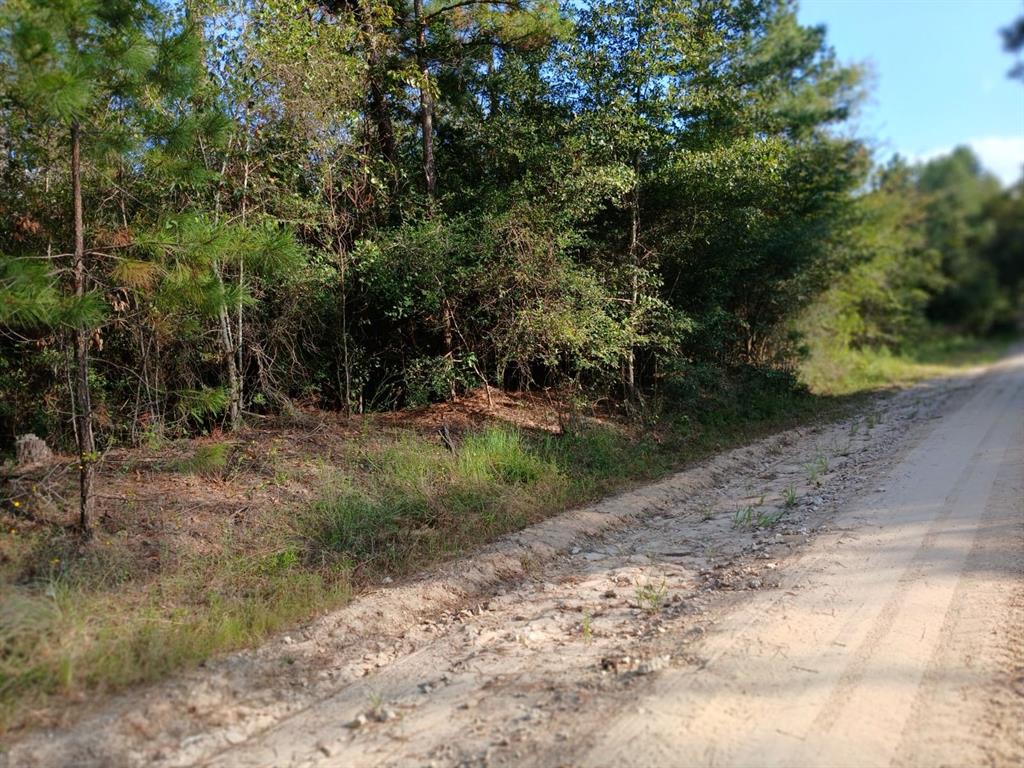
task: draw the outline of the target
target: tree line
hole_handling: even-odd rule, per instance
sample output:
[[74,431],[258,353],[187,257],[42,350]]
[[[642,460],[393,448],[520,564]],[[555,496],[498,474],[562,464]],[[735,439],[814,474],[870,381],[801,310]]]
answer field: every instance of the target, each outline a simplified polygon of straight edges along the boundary
[[900,161],[875,169],[865,142],[846,127],[863,94],[861,72],[838,61],[821,28],[802,26],[788,0],[597,0],[562,5],[546,0],[7,0],[0,9],[0,442],[31,430],[80,453],[82,526],[87,525],[92,469],[104,448],[243,424],[247,414],[287,412],[298,403],[354,413],[435,402],[480,385],[510,388],[551,387],[609,396],[639,410],[651,393],[703,366],[790,368],[801,351],[794,324],[809,313],[843,345],[899,345],[934,322],[981,332],[1015,323],[1021,308],[1021,188],[1003,191],[966,149],[918,167]]

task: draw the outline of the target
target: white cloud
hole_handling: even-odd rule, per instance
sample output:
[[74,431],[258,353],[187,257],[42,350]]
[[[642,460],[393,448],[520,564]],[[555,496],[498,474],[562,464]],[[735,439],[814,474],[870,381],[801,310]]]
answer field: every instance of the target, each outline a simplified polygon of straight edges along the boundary
[[[1006,187],[1020,180],[1024,166],[1024,135],[1020,136],[992,136],[970,139],[959,143],[959,145],[968,145],[976,154],[985,168],[997,176]],[[916,155],[913,159],[917,161],[925,161],[951,152],[955,147],[949,146]]]

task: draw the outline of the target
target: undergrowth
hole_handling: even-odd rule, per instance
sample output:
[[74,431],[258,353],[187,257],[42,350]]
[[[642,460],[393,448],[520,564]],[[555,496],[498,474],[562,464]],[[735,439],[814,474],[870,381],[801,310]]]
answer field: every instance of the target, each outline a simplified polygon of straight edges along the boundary
[[[156,679],[229,650],[257,644],[267,636],[344,603],[351,594],[387,575],[398,576],[468,551],[503,534],[625,486],[654,478],[717,450],[825,412],[838,401],[813,397],[786,376],[753,371],[730,375],[699,368],[680,372],[645,406],[646,427],[582,419],[576,430],[560,435],[527,433],[507,426],[493,426],[455,436],[451,451],[433,436],[406,430],[388,434],[370,427],[352,440],[351,450],[340,460],[320,463],[319,496],[303,507],[267,511],[275,520],[271,531],[248,539],[226,533],[215,543],[216,555],[176,556],[170,546],[153,562],[125,548],[115,535],[101,535],[82,547],[59,528],[28,529],[17,524],[0,541],[0,728],[24,720],[28,712],[71,694],[114,689]],[[197,447],[190,458],[164,470],[222,476],[232,449],[226,442]],[[240,457],[232,461],[232,477],[246,469]]]

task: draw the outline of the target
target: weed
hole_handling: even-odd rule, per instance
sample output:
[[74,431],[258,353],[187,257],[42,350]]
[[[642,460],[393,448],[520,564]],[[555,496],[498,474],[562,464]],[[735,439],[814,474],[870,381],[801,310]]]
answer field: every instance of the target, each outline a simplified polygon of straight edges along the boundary
[[758,513],[754,522],[754,527],[761,528],[770,528],[775,526],[784,514],[784,510],[772,510]]
[[541,566],[535,558],[527,554],[520,555],[520,563],[524,573],[529,576],[537,576],[541,571]]
[[785,490],[783,496],[783,505],[785,509],[790,509],[796,506],[798,498],[795,486],[791,484]]
[[364,493],[352,487],[340,487],[334,489],[314,504],[302,520],[307,539],[321,552],[329,552],[360,563],[382,563],[387,566],[394,565],[399,534],[398,509],[370,498]]
[[714,518],[715,513],[713,507],[709,506],[703,507],[700,511],[699,515],[701,521],[708,521]]
[[821,483],[821,476],[828,472],[829,467],[827,457],[820,451],[812,461],[804,464],[804,468],[806,472],[808,481],[818,487]]
[[543,461],[538,455],[527,450],[519,431],[510,429],[490,428],[481,433],[467,436],[463,442],[458,454],[458,469],[461,476],[468,479],[478,481],[498,482],[510,485],[528,485],[536,482],[552,470],[551,466]]
[[581,633],[584,643],[591,644],[593,640],[591,621],[591,615],[588,611],[584,613],[582,621]]
[[733,527],[740,529],[748,528],[751,526],[754,519],[754,508],[748,505],[735,511],[733,517]]
[[149,425],[140,438],[140,444],[151,450],[156,450],[162,448],[167,442],[162,430],[157,425]]
[[666,580],[663,578],[660,583],[656,585],[649,582],[641,584],[638,583],[636,589],[636,599],[639,607],[648,613],[656,613],[660,611],[666,599],[668,590]]
[[384,697],[379,691],[372,689],[368,689],[366,692],[367,699],[370,706],[370,709],[376,711],[382,709],[384,702]]

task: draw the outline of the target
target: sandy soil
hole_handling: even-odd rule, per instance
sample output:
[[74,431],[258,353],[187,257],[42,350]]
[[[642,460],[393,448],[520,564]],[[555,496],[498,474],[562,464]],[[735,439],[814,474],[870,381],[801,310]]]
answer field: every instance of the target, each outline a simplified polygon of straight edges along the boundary
[[476,555],[363,597],[345,609],[254,651],[227,657],[163,684],[112,699],[69,728],[27,735],[0,760],[10,766],[990,766],[1024,765],[1024,353],[970,377],[940,381],[882,398],[853,421],[775,435],[653,484],[534,526]]

